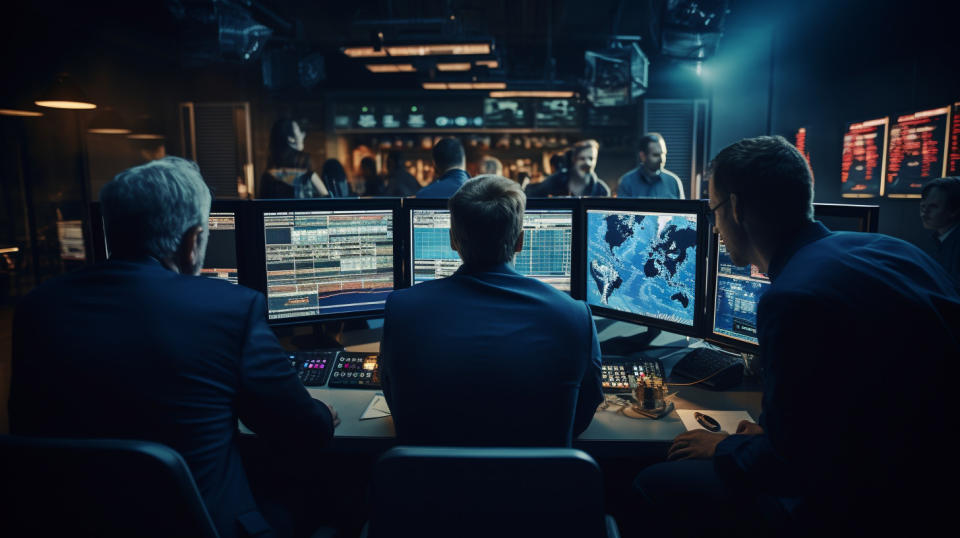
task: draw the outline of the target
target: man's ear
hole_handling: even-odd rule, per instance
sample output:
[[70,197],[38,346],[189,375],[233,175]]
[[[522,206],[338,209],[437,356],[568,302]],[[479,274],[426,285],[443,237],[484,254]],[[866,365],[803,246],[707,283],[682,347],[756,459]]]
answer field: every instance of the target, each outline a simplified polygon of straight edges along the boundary
[[459,253],[459,248],[453,233],[452,228],[451,228],[449,232],[449,240],[451,249]]
[[742,226],[744,215],[742,214],[742,210],[739,204],[739,199],[735,193],[729,193],[729,204],[732,217],[735,223]]
[[200,258],[200,244],[203,227],[198,225],[187,230],[182,239],[176,255],[176,261],[181,274],[191,274],[197,266],[197,263]]
[[524,238],[524,233],[522,229],[521,232],[517,240],[515,245],[514,250],[515,253],[519,253],[523,250]]

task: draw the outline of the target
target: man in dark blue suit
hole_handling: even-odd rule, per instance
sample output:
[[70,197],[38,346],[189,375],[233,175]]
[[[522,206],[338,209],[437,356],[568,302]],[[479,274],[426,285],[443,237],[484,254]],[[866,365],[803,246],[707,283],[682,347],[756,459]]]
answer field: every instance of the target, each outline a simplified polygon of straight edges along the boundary
[[435,173],[441,174],[432,183],[421,189],[415,194],[417,198],[449,198],[470,178],[465,170],[466,166],[465,152],[462,145],[456,138],[447,137],[439,140],[433,147],[433,154]]
[[253,498],[238,448],[238,417],[271,446],[296,447],[300,455],[315,455],[331,438],[338,419],[332,408],[311,398],[297,377],[266,321],[265,300],[260,293],[222,281],[198,277],[205,253],[211,197],[194,163],[170,156],[121,173],[101,190],[102,211],[112,256],[109,261],[57,278],[37,288],[21,302],[15,314],[10,415],[11,432],[22,435],[69,437],[131,438],[160,442],[177,450],[186,459],[221,537],[273,534]]
[[958,474],[936,452],[938,432],[953,429],[958,423],[944,396],[952,391],[960,348],[960,298],[949,276],[934,260],[912,244],[884,235],[829,231],[812,217],[812,178],[804,157],[781,137],[760,137],[739,141],[720,152],[710,166],[709,193],[716,228],[736,265],[755,264],[773,282],[758,304],[759,357],[764,373],[763,409],[757,424],[744,420],[734,434],[697,430],[678,435],[668,453],[669,460],[683,460],[650,467],[637,478],[637,485],[659,513],[680,511],[700,517],[686,520],[694,534],[747,533],[751,530],[789,530],[796,534],[865,535],[877,530],[885,536],[908,529],[913,534],[950,514],[950,497],[926,486],[933,479],[951,485]]
[[498,176],[483,176],[467,182],[449,201],[451,217],[450,243],[465,263],[454,275],[393,292],[387,299],[381,351],[381,368],[384,392],[393,415],[398,438],[404,443],[476,446],[488,445],[566,446],[588,426],[602,398],[600,375],[600,353],[595,326],[588,307],[546,284],[518,273],[512,266],[513,257],[523,248],[524,193],[514,181]]

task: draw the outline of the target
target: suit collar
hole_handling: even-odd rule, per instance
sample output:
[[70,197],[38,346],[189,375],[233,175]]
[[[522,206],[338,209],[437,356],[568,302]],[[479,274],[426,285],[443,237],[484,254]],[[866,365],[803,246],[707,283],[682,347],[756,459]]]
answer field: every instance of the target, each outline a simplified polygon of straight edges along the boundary
[[793,256],[798,251],[803,247],[811,243],[830,235],[831,233],[823,224],[818,221],[813,221],[803,225],[790,237],[783,242],[782,245],[771,260],[768,269],[768,275],[772,281],[776,279]]

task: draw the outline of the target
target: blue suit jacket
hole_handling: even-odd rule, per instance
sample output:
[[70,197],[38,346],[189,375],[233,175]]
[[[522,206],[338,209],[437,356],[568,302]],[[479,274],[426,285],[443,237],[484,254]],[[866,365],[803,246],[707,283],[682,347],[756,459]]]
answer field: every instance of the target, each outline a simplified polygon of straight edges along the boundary
[[267,442],[313,454],[333,436],[331,414],[325,405],[311,398],[297,377],[266,321],[264,296],[252,290],[213,279],[179,275],[150,259],[142,261],[110,261],[72,273],[40,286],[23,300],[15,313],[10,418],[11,431],[16,434],[44,436],[130,438],[161,442],[177,450],[186,459],[221,537],[239,536],[241,526],[252,532],[266,525],[255,505],[237,448],[238,417]]
[[383,385],[401,443],[477,446],[492,445],[543,445],[566,446],[588,426],[602,398],[600,375],[600,351],[594,323],[586,305],[537,280],[520,275],[508,263],[479,270],[461,267],[454,275],[393,292],[387,299],[381,354]]
[[469,178],[467,172],[461,169],[450,169],[430,184],[419,190],[416,194],[416,198],[451,198],[457,191]]
[[935,505],[921,482],[932,479],[933,466],[942,460],[927,457],[933,433],[956,421],[943,399],[956,385],[956,365],[960,355],[960,297],[947,274],[926,254],[909,243],[879,234],[831,233],[818,222],[807,225],[776,253],[768,269],[773,284],[760,300],[758,311],[758,333],[764,376],[763,410],[759,422],[766,432],[757,436],[733,435],[718,444],[714,461],[718,474],[731,486],[779,498],[788,509],[811,521],[840,520],[862,525],[871,514],[913,514]]

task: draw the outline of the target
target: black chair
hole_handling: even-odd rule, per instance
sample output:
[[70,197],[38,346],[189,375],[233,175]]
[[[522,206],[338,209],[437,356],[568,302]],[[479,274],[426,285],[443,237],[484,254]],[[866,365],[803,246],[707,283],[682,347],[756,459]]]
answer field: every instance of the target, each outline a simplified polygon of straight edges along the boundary
[[371,538],[452,536],[465,537],[491,537],[538,536],[592,538],[615,538],[619,536],[615,521],[604,513],[604,498],[601,472],[595,461],[583,451],[563,448],[460,448],[407,446],[392,448],[380,458],[375,466],[371,489],[371,515],[363,534]]
[[171,448],[154,442],[123,440],[85,440],[0,436],[0,514],[0,535],[13,537],[24,536],[174,537],[183,536],[214,538],[218,536],[188,467],[182,457]]

